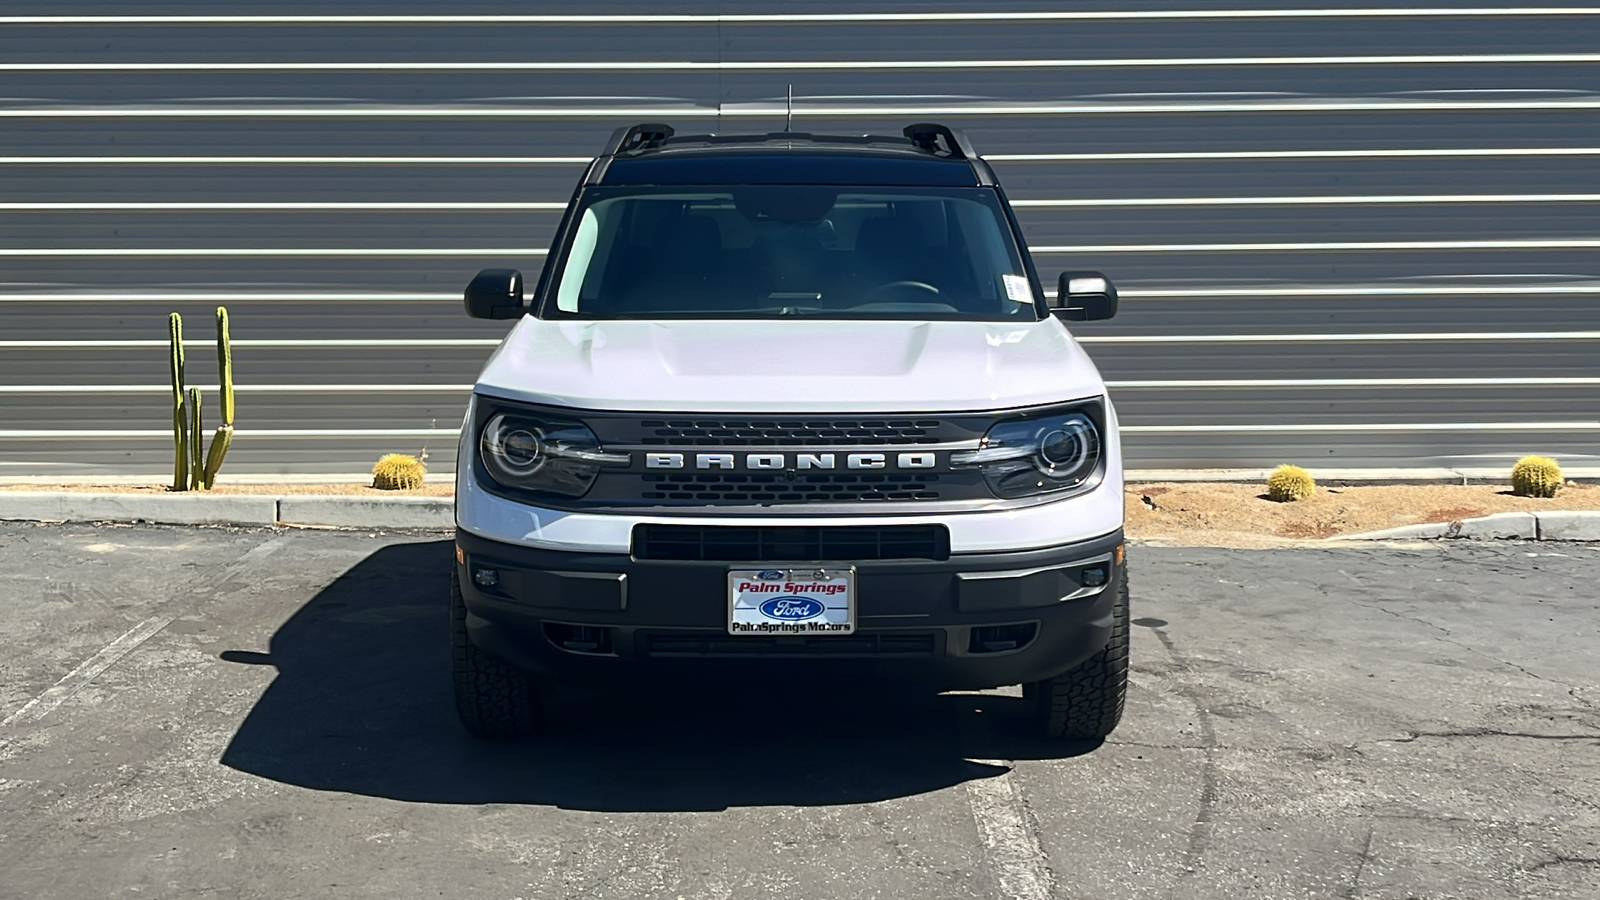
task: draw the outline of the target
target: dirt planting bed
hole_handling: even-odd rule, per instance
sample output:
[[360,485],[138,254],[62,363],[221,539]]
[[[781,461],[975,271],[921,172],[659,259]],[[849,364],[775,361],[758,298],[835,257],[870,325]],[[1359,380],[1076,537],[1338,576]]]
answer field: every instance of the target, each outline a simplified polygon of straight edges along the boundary
[[1401,485],[1318,488],[1309,499],[1281,504],[1264,498],[1264,485],[1224,483],[1158,483],[1129,485],[1126,490],[1127,531],[1132,538],[1154,543],[1217,546],[1275,546],[1418,523],[1446,522],[1504,512],[1556,510],[1600,510],[1600,486],[1570,483],[1551,499],[1517,497],[1504,485]]

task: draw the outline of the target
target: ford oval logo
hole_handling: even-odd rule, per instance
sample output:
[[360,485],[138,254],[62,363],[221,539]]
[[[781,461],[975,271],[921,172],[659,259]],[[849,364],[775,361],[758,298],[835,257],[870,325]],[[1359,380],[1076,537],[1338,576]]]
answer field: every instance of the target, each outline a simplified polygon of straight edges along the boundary
[[782,570],[764,570],[757,573],[755,577],[760,580],[780,580],[784,578],[785,574]]
[[805,621],[822,615],[825,610],[823,603],[811,597],[795,595],[788,595],[769,599],[760,605],[760,612],[769,618],[787,621]]

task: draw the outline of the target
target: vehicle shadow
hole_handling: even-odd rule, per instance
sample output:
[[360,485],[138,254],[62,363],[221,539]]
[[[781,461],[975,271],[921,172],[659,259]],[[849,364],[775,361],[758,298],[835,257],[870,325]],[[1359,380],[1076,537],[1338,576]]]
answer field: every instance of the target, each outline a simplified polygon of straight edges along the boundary
[[389,546],[378,550],[329,585],[277,629],[267,653],[226,650],[224,661],[277,667],[277,677],[243,721],[220,760],[229,767],[287,784],[409,801],[444,803],[517,803],[600,811],[692,811],[744,806],[858,803],[922,793],[1005,772],[1005,767],[975,760],[1065,758],[1093,751],[1098,744],[1069,744],[1032,736],[1021,698],[970,694],[939,695],[876,685],[764,682],[758,672],[686,690],[660,683],[629,690],[560,693],[549,734],[523,741],[485,742],[469,737],[456,722],[449,683],[445,576],[453,553],[449,540]]

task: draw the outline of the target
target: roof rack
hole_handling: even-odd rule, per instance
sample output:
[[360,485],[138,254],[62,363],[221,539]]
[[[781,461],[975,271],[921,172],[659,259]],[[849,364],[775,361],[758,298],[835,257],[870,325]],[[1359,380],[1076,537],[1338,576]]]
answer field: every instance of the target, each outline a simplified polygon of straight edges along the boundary
[[742,144],[754,141],[792,141],[860,145],[885,144],[911,145],[915,149],[941,158],[977,160],[978,156],[963,133],[938,123],[919,123],[905,127],[902,136],[876,135],[824,135],[805,132],[771,132],[758,135],[742,134],[702,134],[678,136],[671,126],[658,123],[646,123],[617,129],[609,139],[600,156],[606,157],[627,156],[663,149],[669,141],[676,144]]
[[675,130],[669,125],[657,123],[646,123],[617,129],[608,141],[601,156],[614,156],[658,149],[675,134]]
[[962,132],[956,131],[944,125],[935,123],[918,123],[906,127],[902,133],[917,148],[934,155],[955,159],[977,159],[978,155]]

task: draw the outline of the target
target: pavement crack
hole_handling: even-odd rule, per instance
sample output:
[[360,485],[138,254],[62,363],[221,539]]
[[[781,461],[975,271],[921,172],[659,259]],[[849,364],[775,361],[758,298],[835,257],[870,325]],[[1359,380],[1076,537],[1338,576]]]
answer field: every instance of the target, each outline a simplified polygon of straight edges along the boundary
[[1376,825],[1370,823],[1363,847],[1360,853],[1357,866],[1351,880],[1349,888],[1345,893],[1345,900],[1354,900],[1359,892],[1361,879],[1367,866],[1372,860],[1372,848]]
[[[1201,786],[1196,814],[1190,828],[1184,855],[1184,875],[1190,875],[1197,871],[1206,852],[1210,837],[1210,828],[1218,802],[1218,776],[1217,755],[1220,750],[1210,712],[1194,686],[1179,679],[1177,685],[1179,692],[1194,705],[1202,738],[1200,750],[1204,753],[1205,762],[1201,769]],[[1164,628],[1156,627],[1151,630],[1172,658],[1177,672],[1192,674],[1193,668],[1189,659],[1177,649],[1176,645]]]
[[1560,787],[1552,787],[1552,793],[1565,797],[1581,805],[1595,810],[1600,812],[1600,804],[1590,799],[1563,789]]
[[1564,865],[1600,866],[1600,858],[1590,857],[1579,857],[1558,855],[1550,859],[1542,861],[1527,869],[1529,873]]
[[1421,618],[1401,613],[1374,602],[1365,602],[1352,598],[1346,598],[1353,604],[1387,614],[1405,621],[1421,625],[1439,633],[1436,640],[1464,650],[1478,657],[1515,670],[1528,677],[1564,688],[1575,701],[1589,709],[1596,709],[1595,703],[1579,695],[1580,687],[1572,684],[1543,676],[1518,663],[1500,658],[1454,638],[1453,633],[1448,629]]
[[1551,734],[1482,728],[1442,731],[1408,731],[1408,737],[1381,739],[1372,743],[1411,743],[1423,738],[1463,738],[1508,737],[1542,740],[1561,741],[1573,740],[1600,741],[1600,734]]

